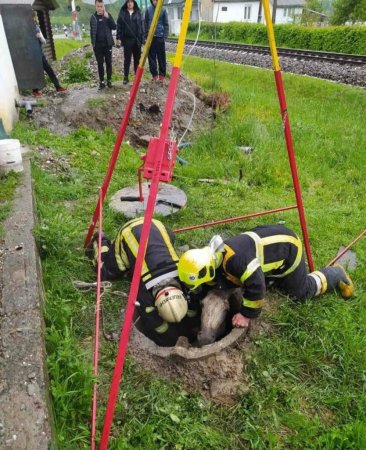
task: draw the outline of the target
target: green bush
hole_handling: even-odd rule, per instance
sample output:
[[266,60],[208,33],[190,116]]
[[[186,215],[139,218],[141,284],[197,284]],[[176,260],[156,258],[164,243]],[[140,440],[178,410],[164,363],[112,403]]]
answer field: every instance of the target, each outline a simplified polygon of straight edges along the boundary
[[86,60],[78,60],[75,58],[71,58],[69,62],[65,80],[67,83],[71,83],[84,82],[90,80],[90,74],[88,69],[86,65]]
[[[366,54],[366,28],[359,26],[338,26],[318,28],[314,28],[297,25],[274,25],[276,44],[279,47],[295,48],[322,51],[328,51],[355,54]],[[216,36],[217,40],[238,42],[261,45],[268,45],[268,40],[266,26],[262,24],[254,24],[246,23],[232,22],[223,24],[205,23],[201,24],[201,38],[212,39]],[[188,30],[192,34],[197,32],[198,23],[190,23]]]

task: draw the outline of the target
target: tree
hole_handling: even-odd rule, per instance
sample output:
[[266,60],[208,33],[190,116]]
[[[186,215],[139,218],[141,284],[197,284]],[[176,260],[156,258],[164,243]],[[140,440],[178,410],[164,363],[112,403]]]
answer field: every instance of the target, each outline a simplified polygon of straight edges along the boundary
[[325,16],[326,15],[322,14],[323,10],[323,6],[321,0],[306,0],[305,6],[304,6],[301,18],[301,23],[304,24],[311,24],[321,22],[322,20]]
[[366,0],[335,0],[333,7],[333,13],[331,19],[331,23],[334,25],[340,25],[344,24],[348,21],[354,22],[359,21],[366,21]]

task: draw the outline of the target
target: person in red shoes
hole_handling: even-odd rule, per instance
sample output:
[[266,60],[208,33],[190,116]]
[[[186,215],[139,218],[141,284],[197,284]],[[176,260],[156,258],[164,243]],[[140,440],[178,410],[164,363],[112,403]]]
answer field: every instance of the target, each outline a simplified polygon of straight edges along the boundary
[[[165,41],[168,37],[169,31],[168,15],[166,9],[163,8],[160,14],[155,32],[148,55],[149,66],[153,81],[163,81],[166,75],[166,58]],[[157,2],[157,0],[150,0],[151,4],[147,9],[145,15],[145,36],[146,38],[151,25]]]
[[[54,85],[57,92],[65,92],[67,89],[64,87],[62,87],[55,73],[43,52],[43,46],[46,42],[41,30],[36,21],[36,12],[34,16],[35,24],[35,34],[41,48],[42,56],[42,62],[44,71],[46,72]],[[38,88],[34,88],[32,92],[32,96],[38,97],[42,95],[42,92]]]

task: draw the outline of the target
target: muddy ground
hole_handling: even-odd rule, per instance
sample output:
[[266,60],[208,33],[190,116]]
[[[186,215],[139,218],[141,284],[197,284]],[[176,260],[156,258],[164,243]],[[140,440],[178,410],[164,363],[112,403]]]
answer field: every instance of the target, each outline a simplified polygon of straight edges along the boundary
[[[114,81],[111,89],[98,90],[98,81],[97,68],[94,56],[89,57],[91,52],[91,46],[85,46],[73,52],[60,62],[55,64],[55,69],[61,79],[66,77],[70,60],[84,61],[91,77],[91,81],[81,84],[69,85],[66,93],[56,94],[53,87],[49,85],[43,90],[44,94],[43,98],[39,103],[44,106],[35,107],[31,119],[37,127],[44,127],[57,134],[65,134],[80,127],[84,127],[100,131],[106,128],[118,131],[126,104],[128,100],[132,81],[127,85],[123,85],[122,81]],[[163,82],[152,81],[148,69],[146,69],[136,100],[124,140],[136,147],[146,147],[149,141],[150,136],[158,136],[163,115],[169,80],[168,78]],[[215,109],[220,106],[220,101],[228,102],[227,98],[223,99],[219,98],[219,105],[215,97],[206,95],[191,81],[181,74],[175,102],[170,130],[170,137],[179,140],[187,128],[186,140],[190,139],[191,134],[212,124]],[[123,62],[123,49],[113,48],[113,64],[115,76],[122,78],[121,70]]]

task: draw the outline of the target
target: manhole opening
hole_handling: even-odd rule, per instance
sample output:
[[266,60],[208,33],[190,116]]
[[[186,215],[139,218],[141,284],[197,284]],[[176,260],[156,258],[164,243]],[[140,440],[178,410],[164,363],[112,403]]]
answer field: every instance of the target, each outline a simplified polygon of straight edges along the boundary
[[[134,319],[135,327],[141,334],[148,345],[147,345],[154,353],[160,349],[173,349],[182,345],[187,349],[193,353],[196,351],[197,355],[201,355],[207,350],[210,354],[215,353],[215,347],[217,347],[217,351],[219,351],[235,342],[237,338],[241,336],[243,329],[233,328],[232,325],[232,317],[239,311],[240,301],[237,291],[228,296],[228,303],[229,307],[225,314],[220,325],[216,324],[212,332],[205,330],[205,326],[201,323],[201,328],[198,328],[194,338],[189,340],[184,336],[180,337],[174,347],[164,347],[158,345],[144,333],[141,321],[138,320],[139,314],[137,310],[135,310]],[[203,314],[200,320],[204,320]],[[200,336],[202,332],[205,336]]]

